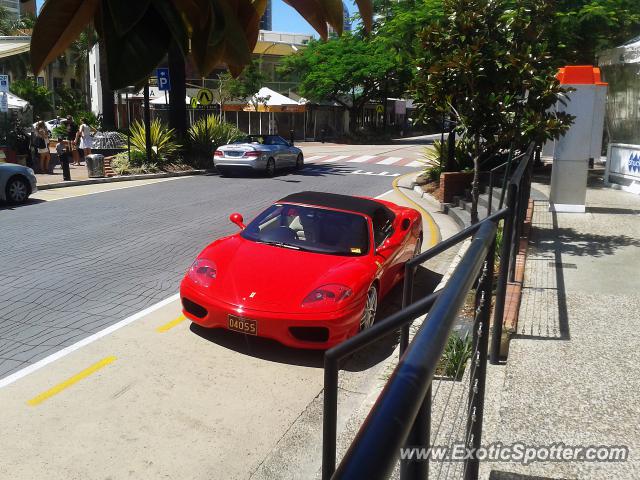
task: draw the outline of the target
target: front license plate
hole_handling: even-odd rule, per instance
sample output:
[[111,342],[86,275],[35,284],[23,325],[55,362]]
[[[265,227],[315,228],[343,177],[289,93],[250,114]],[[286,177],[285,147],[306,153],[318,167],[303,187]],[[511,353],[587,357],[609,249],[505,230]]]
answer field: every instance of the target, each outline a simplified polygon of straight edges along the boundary
[[257,335],[257,321],[238,317],[234,315],[228,315],[228,329],[234,331],[246,334],[253,335]]

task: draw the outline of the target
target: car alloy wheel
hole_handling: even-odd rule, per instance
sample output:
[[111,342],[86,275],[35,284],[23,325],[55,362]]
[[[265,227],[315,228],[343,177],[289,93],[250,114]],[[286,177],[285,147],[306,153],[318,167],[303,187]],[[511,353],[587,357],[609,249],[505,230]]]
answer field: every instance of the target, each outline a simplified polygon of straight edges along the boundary
[[28,197],[28,187],[25,181],[19,178],[13,178],[8,184],[6,188],[6,196],[7,200],[11,203],[20,203],[26,201]]
[[268,177],[273,177],[275,174],[275,161],[273,158],[269,158],[266,165],[265,174]]
[[296,163],[296,169],[300,170],[301,169],[304,167],[304,161],[302,153],[297,156]]
[[374,323],[377,310],[377,304],[378,300],[377,295],[377,290],[375,286],[376,285],[372,285],[367,293],[367,297],[365,307],[360,323],[360,331],[370,328]]

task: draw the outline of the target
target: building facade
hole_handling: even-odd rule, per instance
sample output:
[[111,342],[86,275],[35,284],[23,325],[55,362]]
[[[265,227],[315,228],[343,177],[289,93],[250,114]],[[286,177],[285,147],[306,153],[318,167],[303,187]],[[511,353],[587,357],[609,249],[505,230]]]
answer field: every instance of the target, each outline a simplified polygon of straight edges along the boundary
[[10,17],[17,20],[20,16],[21,9],[20,8],[20,0],[0,0],[0,6],[4,7],[7,11],[9,13]]
[[260,22],[260,30],[268,30],[268,31],[272,30],[272,0],[267,0],[267,5],[263,16]]

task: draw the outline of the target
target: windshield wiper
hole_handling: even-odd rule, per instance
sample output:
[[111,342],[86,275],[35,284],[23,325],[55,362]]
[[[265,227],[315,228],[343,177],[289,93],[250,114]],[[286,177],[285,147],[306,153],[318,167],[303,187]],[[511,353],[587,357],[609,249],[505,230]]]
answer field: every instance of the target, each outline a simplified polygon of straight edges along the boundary
[[303,250],[302,247],[292,245],[281,242],[272,241],[256,240],[257,242],[258,243],[285,248],[287,248],[297,250]]

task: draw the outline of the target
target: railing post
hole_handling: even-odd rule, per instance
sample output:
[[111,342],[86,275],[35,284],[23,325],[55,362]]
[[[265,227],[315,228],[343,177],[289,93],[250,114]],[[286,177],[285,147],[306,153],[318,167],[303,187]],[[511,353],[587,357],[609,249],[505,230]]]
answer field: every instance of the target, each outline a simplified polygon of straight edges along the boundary
[[[403,286],[402,305],[403,309],[409,306],[412,302],[413,286],[415,270],[416,266],[405,264],[405,273]],[[400,346],[400,357],[406,350],[409,343],[409,339],[410,325],[408,324],[401,328]]]
[[337,359],[325,354],[324,363],[324,391],[323,414],[323,433],[322,456],[322,480],[329,480],[335,471],[336,461],[337,416],[338,388],[338,363]]
[[[474,374],[470,377],[468,411],[467,409],[466,447],[477,450],[481,445],[484,405],[484,400],[489,330],[495,254],[495,238],[487,255],[477,295],[477,313],[474,324],[473,337],[473,345],[476,345],[477,357],[472,360],[477,363],[471,367]],[[478,476],[479,462],[477,458],[465,459],[464,480],[476,480]]]
[[494,181],[493,176],[494,173],[492,169],[489,174],[489,190],[487,213],[487,217],[491,215],[492,211],[493,189],[493,185]]
[[[432,394],[431,386],[430,385],[405,443],[405,448],[410,448],[415,447],[429,449],[430,445]],[[429,458],[422,460],[401,460],[400,467],[400,480],[427,480],[429,475]]]
[[513,239],[513,225],[516,213],[515,208],[516,185],[509,185],[507,196],[507,204],[509,211],[504,220],[500,258],[500,264],[496,295],[490,360],[491,364],[497,364],[499,363],[505,300],[507,282],[510,260],[510,256]]

